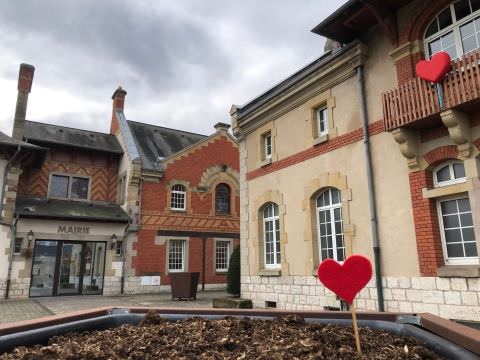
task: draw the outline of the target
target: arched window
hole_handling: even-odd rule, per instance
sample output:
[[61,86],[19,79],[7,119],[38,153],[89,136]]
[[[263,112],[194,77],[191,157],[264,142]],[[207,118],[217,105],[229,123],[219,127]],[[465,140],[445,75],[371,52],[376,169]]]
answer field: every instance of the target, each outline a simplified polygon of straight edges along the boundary
[[280,242],[279,211],[278,205],[274,203],[269,203],[264,206],[262,211],[263,221],[264,256],[264,260],[265,268],[279,268],[281,264]]
[[172,186],[171,191],[171,209],[174,210],[185,210],[186,208],[186,193],[185,186],[180,184],[176,184]]
[[462,56],[462,55],[480,47],[480,0],[461,0],[452,3],[442,11],[438,15],[430,24],[425,33],[425,37],[426,57],[429,58],[437,52],[442,51],[448,52],[452,59]]
[[439,187],[454,184],[465,182],[466,178],[464,164],[460,161],[453,161],[444,163],[437,167],[433,172],[434,187]]
[[230,189],[228,185],[222,183],[222,184],[217,185],[215,191],[215,207],[216,213],[225,214],[229,214],[230,212]]
[[329,188],[318,195],[316,202],[317,233],[319,242],[320,257],[322,261],[329,258],[339,261],[345,261],[345,249],[343,231],[343,227],[341,198],[341,194],[340,190],[333,188]]

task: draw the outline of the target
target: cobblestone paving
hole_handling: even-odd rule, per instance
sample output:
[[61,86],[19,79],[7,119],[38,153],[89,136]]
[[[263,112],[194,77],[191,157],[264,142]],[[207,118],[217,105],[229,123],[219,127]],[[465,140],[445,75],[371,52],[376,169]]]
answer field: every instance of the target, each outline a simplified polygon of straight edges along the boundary
[[60,314],[74,311],[106,306],[123,307],[140,306],[173,307],[199,307],[208,308],[212,307],[212,299],[215,297],[228,296],[224,291],[197,291],[197,300],[184,301],[172,300],[170,293],[137,295],[99,296],[94,295],[86,296],[74,296],[50,297],[31,299],[7,300],[0,301],[0,323],[5,323],[42,317],[54,314]]
[[50,315],[54,314],[51,311],[44,307],[40,304],[30,299],[16,299],[14,300],[0,300],[0,323],[7,323],[14,322],[22,320],[27,320]]

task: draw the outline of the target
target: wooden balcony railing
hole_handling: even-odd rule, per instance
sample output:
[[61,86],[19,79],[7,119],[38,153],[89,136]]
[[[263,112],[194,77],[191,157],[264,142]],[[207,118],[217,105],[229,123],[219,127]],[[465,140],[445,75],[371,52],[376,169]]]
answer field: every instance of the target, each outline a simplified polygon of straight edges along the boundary
[[[440,109],[434,85],[416,77],[409,81],[392,90],[387,91],[382,94],[382,98],[385,127],[387,131],[393,129],[411,124],[422,119],[427,118],[439,113]],[[445,109],[452,108],[480,98],[480,48],[457,59],[452,62],[452,71],[448,73],[441,85],[443,89]]]

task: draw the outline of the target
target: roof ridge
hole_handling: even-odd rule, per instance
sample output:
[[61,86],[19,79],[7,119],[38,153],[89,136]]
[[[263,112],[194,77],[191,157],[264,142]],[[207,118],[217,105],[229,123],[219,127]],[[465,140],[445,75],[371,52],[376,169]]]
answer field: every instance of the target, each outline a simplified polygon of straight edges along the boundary
[[43,122],[28,120],[24,120],[27,122],[35,124],[39,124],[57,127],[73,130],[83,131],[88,132],[100,134],[104,135],[115,136],[115,135],[109,133],[92,130],[83,129],[66,126],[54,124],[51,124]]

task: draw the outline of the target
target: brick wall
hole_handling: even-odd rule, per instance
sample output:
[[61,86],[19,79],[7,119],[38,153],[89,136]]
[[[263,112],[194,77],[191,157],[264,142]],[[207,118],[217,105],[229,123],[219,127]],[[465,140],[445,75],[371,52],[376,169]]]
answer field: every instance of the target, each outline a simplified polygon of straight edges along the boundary
[[[144,182],[142,188],[142,212],[141,217],[142,227],[138,234],[138,240],[133,245],[137,255],[131,260],[136,276],[151,274],[157,274],[161,276],[162,285],[169,284],[168,274],[166,274],[167,248],[168,243],[154,242],[159,230],[187,230],[191,231],[239,233],[239,198],[238,179],[233,179],[227,176],[222,176],[222,172],[215,174],[208,189],[198,189],[202,176],[209,168],[224,165],[235,173],[239,173],[239,159],[238,146],[228,137],[224,135],[218,135],[181,155],[168,161],[163,178],[158,181]],[[217,183],[227,183],[231,190],[231,215],[215,215],[214,193]],[[216,274],[214,268],[214,238],[208,238],[206,242],[206,272],[205,281],[209,284],[224,284],[226,280],[225,274]],[[177,181],[183,184],[187,184],[187,207],[186,212],[170,211],[170,186]],[[188,271],[197,271],[202,272],[202,238],[189,238],[188,252]],[[239,240],[235,238],[233,248],[239,244]]]
[[119,157],[113,155],[97,152],[76,150],[65,148],[53,148],[49,153],[48,157],[41,168],[25,172],[20,176],[19,183],[19,194],[26,195],[47,196],[49,183],[49,175],[52,173],[60,173],[87,176],[91,178],[90,200],[95,201],[108,201],[115,202],[117,197],[117,184]]
[[395,64],[396,68],[398,85],[400,85],[415,77],[416,77],[415,68],[417,63],[424,58],[423,53],[419,52],[408,56],[400,60]]

